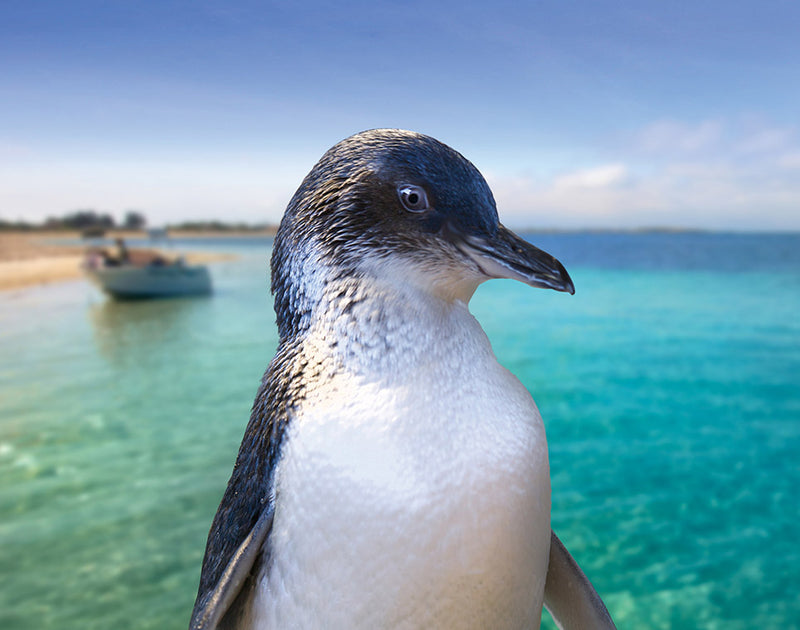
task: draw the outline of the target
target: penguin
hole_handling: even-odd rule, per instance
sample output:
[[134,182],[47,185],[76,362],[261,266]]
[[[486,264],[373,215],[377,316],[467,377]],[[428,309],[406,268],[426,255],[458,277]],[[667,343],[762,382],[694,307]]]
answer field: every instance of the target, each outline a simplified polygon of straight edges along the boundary
[[541,416],[527,388],[497,361],[486,335],[467,305],[479,284],[493,278],[511,278],[532,286],[574,294],[573,280],[559,261],[502,226],[490,188],[476,167],[454,149],[426,135],[397,129],[374,129],[354,135],[333,146],[310,171],[290,201],[275,238],[271,260],[271,285],[279,335],[278,348],[262,379],[228,485],[210,528],[190,630],[212,629],[539,628],[544,604],[562,629],[614,628],[605,605],[550,526],[551,494],[547,443]]

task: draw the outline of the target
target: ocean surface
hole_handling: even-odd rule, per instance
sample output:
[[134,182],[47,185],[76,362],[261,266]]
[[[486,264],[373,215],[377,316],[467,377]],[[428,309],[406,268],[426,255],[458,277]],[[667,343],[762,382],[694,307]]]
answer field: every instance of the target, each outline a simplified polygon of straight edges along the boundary
[[[532,391],[545,420],[550,448],[553,489],[553,526],[602,595],[620,628],[789,629],[800,623],[800,235],[683,234],[532,234],[531,241],[562,259],[576,283],[576,296],[534,289],[507,280],[483,284],[470,305],[491,339],[497,356]],[[277,337],[268,285],[269,240],[209,241],[181,245],[239,254],[235,260],[211,265],[215,294],[206,298],[116,303],[81,281],[0,294],[0,629],[185,629],[196,590],[207,531],[231,469],[261,375],[275,349]]]

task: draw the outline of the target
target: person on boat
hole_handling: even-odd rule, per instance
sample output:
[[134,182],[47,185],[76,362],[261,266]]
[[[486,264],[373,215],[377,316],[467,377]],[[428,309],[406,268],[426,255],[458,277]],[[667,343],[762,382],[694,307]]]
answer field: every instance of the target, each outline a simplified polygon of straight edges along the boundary
[[125,244],[124,239],[120,238],[116,238],[116,243],[118,250],[117,260],[117,264],[126,264],[130,262],[130,255],[128,250]]

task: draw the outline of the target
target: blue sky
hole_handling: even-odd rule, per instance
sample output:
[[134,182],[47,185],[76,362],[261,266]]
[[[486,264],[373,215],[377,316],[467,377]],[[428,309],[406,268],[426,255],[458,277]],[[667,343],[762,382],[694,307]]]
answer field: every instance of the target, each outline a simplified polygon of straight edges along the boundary
[[38,220],[82,207],[121,214],[130,207],[143,211],[153,224],[211,217],[250,222],[277,221],[300,180],[324,151],[341,138],[371,127],[403,127],[431,134],[465,154],[483,172],[495,192],[501,218],[507,225],[551,228],[673,226],[744,230],[800,230],[800,43],[800,4],[788,1],[605,2],[395,2],[83,1],[60,2],[4,0],[0,5],[0,218]]

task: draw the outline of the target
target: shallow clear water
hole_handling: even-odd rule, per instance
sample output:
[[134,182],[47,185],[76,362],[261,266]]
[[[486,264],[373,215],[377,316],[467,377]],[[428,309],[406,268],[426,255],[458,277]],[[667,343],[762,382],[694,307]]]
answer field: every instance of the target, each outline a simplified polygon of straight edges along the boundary
[[[471,304],[501,359],[533,392],[546,423],[551,454],[554,527],[598,588],[621,628],[787,628],[800,626],[800,458],[800,236],[676,234],[553,234],[531,239],[563,260],[576,282],[576,296],[534,290],[509,281],[484,284]],[[239,259],[211,267],[216,291],[211,298],[119,303],[106,300],[82,282],[0,294],[0,624],[1,628],[185,628],[193,602],[207,530],[229,474],[259,379],[277,345],[266,269],[268,242],[204,243],[238,252]]]

